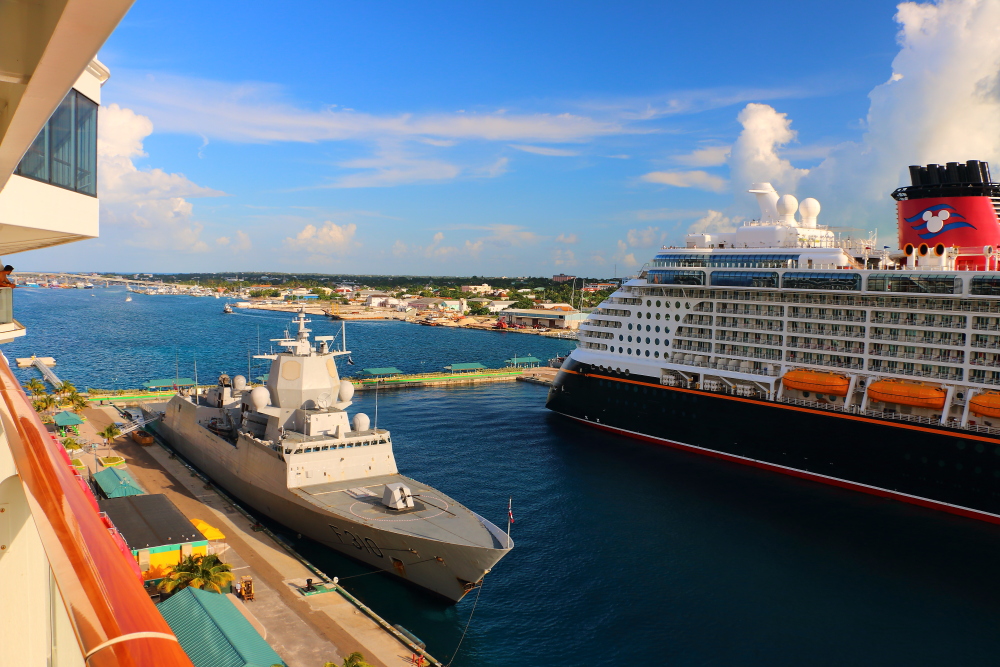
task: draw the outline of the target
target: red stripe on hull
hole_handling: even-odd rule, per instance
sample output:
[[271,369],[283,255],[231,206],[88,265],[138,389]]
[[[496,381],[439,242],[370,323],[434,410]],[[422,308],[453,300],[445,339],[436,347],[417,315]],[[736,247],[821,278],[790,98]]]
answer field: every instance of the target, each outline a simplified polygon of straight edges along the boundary
[[923,507],[1000,525],[1000,516],[972,509],[862,484],[756,460],[646,435],[593,422],[569,415],[558,413],[592,427],[639,440],[712,457],[804,479],[877,496],[891,498]]

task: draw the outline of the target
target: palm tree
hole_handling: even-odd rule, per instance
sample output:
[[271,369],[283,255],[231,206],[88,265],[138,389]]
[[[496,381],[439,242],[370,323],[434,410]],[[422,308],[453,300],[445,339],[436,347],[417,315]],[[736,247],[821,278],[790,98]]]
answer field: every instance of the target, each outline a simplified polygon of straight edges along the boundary
[[44,413],[57,406],[56,398],[49,394],[43,394],[34,399],[33,406],[36,411],[40,413]]
[[223,586],[234,580],[235,576],[231,571],[231,565],[221,562],[215,554],[204,556],[187,556],[173,568],[171,572],[158,585],[159,590],[166,593],[174,593],[188,586],[221,594]]
[[81,445],[76,439],[71,437],[66,437],[62,442],[64,448],[71,451],[81,449]]
[[24,388],[35,397],[39,396],[46,393],[45,384],[36,378],[32,378],[29,382],[24,385]]
[[109,447],[110,447],[115,439],[121,435],[121,430],[113,423],[109,425],[104,429],[96,434],[104,439]]
[[73,411],[78,414],[89,407],[89,401],[78,393],[74,392],[69,396],[68,401]]
[[[363,654],[359,652],[353,652],[344,659],[342,665],[344,667],[372,667],[370,663],[366,662]],[[327,663],[332,665],[334,663]]]

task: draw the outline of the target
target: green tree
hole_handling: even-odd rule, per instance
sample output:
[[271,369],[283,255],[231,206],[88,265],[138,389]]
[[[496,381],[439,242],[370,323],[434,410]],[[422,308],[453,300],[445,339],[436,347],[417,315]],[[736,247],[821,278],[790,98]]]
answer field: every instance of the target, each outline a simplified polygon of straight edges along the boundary
[[68,437],[64,439],[63,438],[62,443],[65,449],[72,451],[81,449],[81,445],[76,439],[71,437]]
[[41,396],[41,395],[46,393],[46,388],[43,382],[36,378],[34,378],[24,385],[24,388],[35,397]]
[[49,394],[42,394],[35,399],[32,404],[35,410],[40,413],[44,413],[56,407],[57,403],[55,397]]
[[89,401],[78,393],[74,392],[68,397],[68,402],[73,412],[78,414],[88,407],[89,407]]
[[68,381],[64,381],[55,389],[55,393],[61,396],[68,396],[76,393],[77,391],[75,385]]
[[373,667],[365,659],[363,654],[359,652],[353,652],[343,660],[342,665],[338,665],[333,662],[329,662],[325,663],[324,667]]
[[115,439],[121,435],[121,430],[114,424],[110,424],[104,429],[96,434],[104,439],[109,447],[110,447]]
[[218,593],[222,593],[222,587],[234,580],[235,576],[231,571],[231,565],[221,562],[215,554],[205,555],[187,556],[179,563],[173,567],[171,571],[158,585],[159,590],[166,593],[173,593],[188,587],[193,587]]

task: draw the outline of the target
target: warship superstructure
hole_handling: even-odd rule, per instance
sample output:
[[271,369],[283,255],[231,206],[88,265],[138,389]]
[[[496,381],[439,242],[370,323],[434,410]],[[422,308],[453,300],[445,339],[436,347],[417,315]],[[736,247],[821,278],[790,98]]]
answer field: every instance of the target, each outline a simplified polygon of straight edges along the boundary
[[481,583],[483,578],[514,544],[504,531],[444,493],[398,472],[389,431],[373,427],[367,414],[348,415],[355,387],[339,377],[335,358],[349,354],[343,341],[341,349],[331,349],[333,336],[317,336],[311,342],[304,310],[294,319],[298,333],[274,341],[286,350],[278,354],[258,356],[272,360],[266,386],[249,387],[244,377],[223,375],[205,396],[176,396],[167,403],[145,408],[163,413],[156,427],[174,449],[229,493],[255,510],[316,541],[456,602]]
[[580,326],[580,344],[563,364],[548,397],[548,408],[595,427],[722,459],[1000,523],[1000,235],[1000,183],[993,182],[985,161],[910,166],[911,184],[895,189],[899,250],[879,245],[875,237],[847,239],[818,224],[819,202],[778,193],[766,182],[752,185],[762,215],[731,232],[688,234],[682,247],[663,247],[641,274],[627,281]]

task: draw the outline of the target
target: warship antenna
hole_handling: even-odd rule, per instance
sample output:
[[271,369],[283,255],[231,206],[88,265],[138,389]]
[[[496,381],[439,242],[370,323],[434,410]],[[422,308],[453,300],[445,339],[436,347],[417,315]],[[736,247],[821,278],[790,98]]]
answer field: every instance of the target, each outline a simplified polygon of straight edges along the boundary
[[378,415],[378,390],[379,382],[380,378],[376,378],[375,387],[375,394],[374,427],[377,433]]
[[193,358],[194,366],[194,372],[195,390],[194,395],[195,403],[197,406],[198,400],[198,382],[197,363],[196,358],[197,357]]
[[342,344],[342,350],[346,353],[346,322],[342,319],[342,330],[341,334]]

